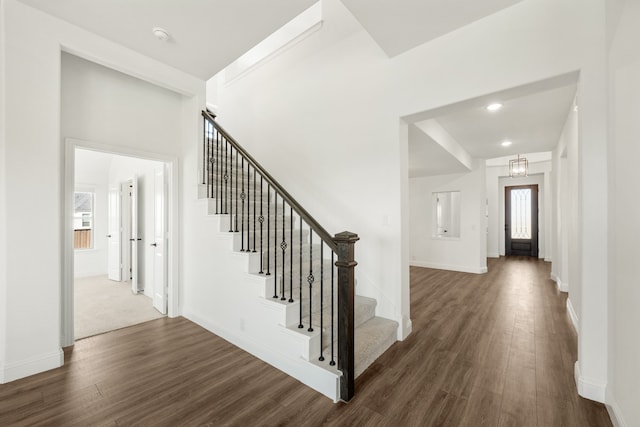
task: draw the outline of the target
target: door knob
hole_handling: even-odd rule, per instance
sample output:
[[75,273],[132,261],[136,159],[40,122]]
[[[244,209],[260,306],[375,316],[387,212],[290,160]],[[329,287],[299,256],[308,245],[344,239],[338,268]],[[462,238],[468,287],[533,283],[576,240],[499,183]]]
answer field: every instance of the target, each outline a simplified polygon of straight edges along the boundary
[[151,245],[150,243],[150,246],[155,247],[157,247],[157,244],[156,243],[152,243]]
[[106,236],[107,238],[111,238],[112,237],[111,234],[107,234]]

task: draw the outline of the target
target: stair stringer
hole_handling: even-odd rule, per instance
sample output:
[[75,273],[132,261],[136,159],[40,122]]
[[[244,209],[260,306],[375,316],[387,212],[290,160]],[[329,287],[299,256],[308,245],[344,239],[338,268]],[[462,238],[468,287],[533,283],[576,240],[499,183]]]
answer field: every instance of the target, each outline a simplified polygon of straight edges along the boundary
[[[268,289],[273,289],[273,276],[263,276],[249,273],[259,261],[259,254],[250,252],[235,252],[239,247],[240,234],[222,231],[228,218],[224,215],[204,215],[200,224],[200,251],[204,258],[212,261],[207,265],[202,266],[202,276],[209,278],[213,287],[209,304],[203,304],[198,307],[184,306],[184,316],[197,324],[268,363],[335,401],[339,400],[339,372],[328,370],[309,361],[309,349],[316,347],[314,340],[319,340],[319,334],[295,333],[287,328],[295,304],[283,304],[268,297]],[[208,206],[206,199],[196,203]]]

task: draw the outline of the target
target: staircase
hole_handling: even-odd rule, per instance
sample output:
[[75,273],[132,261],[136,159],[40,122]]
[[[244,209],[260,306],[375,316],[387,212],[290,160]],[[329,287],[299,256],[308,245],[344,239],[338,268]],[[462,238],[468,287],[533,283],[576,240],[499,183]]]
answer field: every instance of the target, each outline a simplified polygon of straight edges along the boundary
[[355,234],[345,232],[332,237],[252,158],[219,126],[208,112],[202,112],[205,119],[202,180],[197,194],[205,207],[205,213],[216,248],[216,257],[229,258],[217,268],[235,270],[224,273],[235,277],[230,304],[238,304],[237,310],[245,310],[244,301],[253,307],[246,315],[257,320],[247,327],[243,317],[239,329],[251,337],[247,340],[233,336],[224,337],[333,399],[348,401],[354,394],[354,380],[397,340],[397,322],[375,316],[377,300],[355,294],[354,268],[356,264],[353,259],[354,245],[358,238]]

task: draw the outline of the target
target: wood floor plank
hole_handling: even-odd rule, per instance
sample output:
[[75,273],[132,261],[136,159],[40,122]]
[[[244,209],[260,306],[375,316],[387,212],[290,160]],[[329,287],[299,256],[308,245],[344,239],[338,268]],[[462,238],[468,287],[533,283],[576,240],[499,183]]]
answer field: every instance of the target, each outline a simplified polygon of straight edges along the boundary
[[0,426],[250,426],[564,426],[611,426],[605,406],[577,396],[572,370],[577,356],[577,337],[566,312],[566,295],[559,292],[549,277],[549,264],[522,256],[488,260],[489,272],[481,275],[411,267],[411,315],[414,332],[404,341],[396,343],[356,380],[356,396],[349,404],[335,403],[274,368],[185,319],[161,319],[78,341],[73,348],[65,349],[65,367],[0,386]]

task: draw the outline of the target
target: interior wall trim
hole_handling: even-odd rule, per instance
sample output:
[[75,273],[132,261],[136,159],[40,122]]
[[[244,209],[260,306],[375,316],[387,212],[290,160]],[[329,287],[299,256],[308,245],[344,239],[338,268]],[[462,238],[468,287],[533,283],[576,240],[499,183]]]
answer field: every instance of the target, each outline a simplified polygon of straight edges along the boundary
[[64,353],[61,347],[57,350],[46,354],[39,355],[15,362],[6,364],[2,367],[0,367],[0,383],[6,383],[33,375],[42,372],[63,366],[64,362]]
[[578,322],[578,317],[569,298],[567,298],[567,311],[570,317],[572,323],[577,334],[579,335]]
[[609,388],[607,388],[606,395],[606,407],[613,425],[615,427],[628,427],[629,425],[625,420],[622,414],[622,412]]
[[574,367],[574,375],[578,393],[582,397],[601,403],[605,403],[606,384],[600,383],[588,378],[582,376],[580,368],[580,362],[576,360]]
[[470,273],[481,274],[485,273],[489,270],[486,266],[482,267],[467,266],[453,265],[434,263],[428,261],[414,260],[410,260],[410,266],[438,269]]

